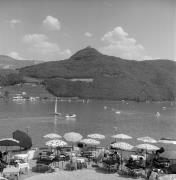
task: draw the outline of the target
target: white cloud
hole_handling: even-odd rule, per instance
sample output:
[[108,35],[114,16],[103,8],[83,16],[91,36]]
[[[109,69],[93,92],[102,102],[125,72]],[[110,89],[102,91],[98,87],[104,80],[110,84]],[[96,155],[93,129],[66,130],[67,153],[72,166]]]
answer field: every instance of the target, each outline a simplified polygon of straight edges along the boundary
[[128,33],[124,31],[122,27],[116,27],[111,31],[107,32],[101,39],[103,42],[107,43],[107,45],[99,49],[102,53],[119,57],[127,59],[142,60],[146,59],[146,57],[148,58],[150,57],[145,54],[146,53],[144,47],[136,41],[136,39],[129,37],[129,35]]
[[10,21],[6,21],[9,23],[12,28],[14,28],[16,25],[21,23],[21,20],[17,19],[11,19]]
[[50,30],[60,30],[61,26],[61,25],[60,21],[56,18],[51,16],[47,16],[43,21],[43,26]]
[[84,35],[88,37],[92,37],[93,35],[93,34],[89,32],[85,32]]
[[21,57],[18,52],[13,51],[11,52],[7,55],[15,59],[19,60],[23,60],[25,59]]
[[26,34],[23,38],[23,42],[29,44],[30,46],[29,50],[32,52],[36,53],[37,55],[43,59],[47,59],[55,60],[59,58],[67,58],[71,55],[71,51],[69,49],[61,50],[57,43],[50,42],[47,36],[43,34]]

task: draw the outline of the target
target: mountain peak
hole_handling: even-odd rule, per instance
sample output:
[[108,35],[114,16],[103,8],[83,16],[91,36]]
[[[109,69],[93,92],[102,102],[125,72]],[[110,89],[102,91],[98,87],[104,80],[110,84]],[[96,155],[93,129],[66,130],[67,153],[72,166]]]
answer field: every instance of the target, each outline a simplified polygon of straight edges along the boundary
[[89,46],[77,52],[69,58],[71,59],[78,60],[82,58],[90,57],[94,56],[93,57],[101,56],[102,54],[96,50],[97,49],[90,47],[92,46]]

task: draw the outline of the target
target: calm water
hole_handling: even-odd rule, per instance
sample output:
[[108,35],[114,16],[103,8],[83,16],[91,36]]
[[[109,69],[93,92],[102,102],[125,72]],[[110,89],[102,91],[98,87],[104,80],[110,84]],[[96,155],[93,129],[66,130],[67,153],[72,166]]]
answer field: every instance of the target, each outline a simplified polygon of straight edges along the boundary
[[[27,131],[32,138],[34,146],[42,146],[46,140],[42,138],[46,133],[56,132],[61,135],[67,132],[73,131],[81,133],[85,138],[87,134],[94,133],[99,133],[104,134],[107,138],[102,141],[102,145],[106,145],[113,140],[110,136],[116,133],[123,133],[135,137],[131,140],[126,140],[132,144],[135,145],[142,143],[134,139],[137,137],[146,136],[150,136],[157,139],[164,137],[169,137],[176,138],[176,106],[171,104],[170,102],[160,103],[142,103],[128,102],[106,101],[98,101],[92,100],[87,103],[73,101],[69,102],[58,101],[58,111],[63,114],[70,113],[78,114],[76,120],[67,120],[63,118],[55,118],[53,114],[54,110],[54,101],[26,102],[22,104],[18,104],[12,101],[6,102],[0,102],[0,137],[11,137],[12,132],[18,129],[25,131]],[[156,112],[160,112],[161,115],[158,120],[155,116]],[[166,148],[172,148],[176,149],[176,145],[173,145]],[[120,111],[120,114],[116,114],[115,111]],[[118,127],[116,132],[114,127]],[[163,107],[167,107],[164,110]]]

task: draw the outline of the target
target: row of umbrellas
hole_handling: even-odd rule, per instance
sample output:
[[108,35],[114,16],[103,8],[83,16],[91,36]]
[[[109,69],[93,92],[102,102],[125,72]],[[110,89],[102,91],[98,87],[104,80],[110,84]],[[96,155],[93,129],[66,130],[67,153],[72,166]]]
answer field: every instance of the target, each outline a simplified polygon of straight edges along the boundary
[[[69,133],[67,133],[63,136],[65,140],[73,143],[78,142],[84,143],[88,145],[95,145],[95,146],[100,144],[100,141],[94,139],[100,139],[98,140],[105,139],[105,136],[100,134],[89,134],[87,139],[82,139],[82,135],[78,133],[72,132]],[[44,136],[44,138],[47,138],[54,139],[47,142],[46,143],[47,146],[58,147],[62,147],[67,145],[67,142],[58,139],[62,137],[60,135],[51,133]],[[125,142],[115,142],[117,143],[113,143],[112,146],[113,148],[117,148],[123,150],[131,150],[134,146],[131,145]],[[156,150],[160,149],[158,147],[151,144],[141,144],[137,146],[134,147],[141,149],[150,150]],[[158,142],[156,140],[152,138],[147,136],[148,137],[143,137],[137,138],[138,140],[149,143],[154,143]],[[132,137],[124,134],[119,134],[111,136],[116,139],[132,139]]]
[[[85,139],[81,139],[83,138],[81,134],[74,132],[69,132],[71,133],[67,133],[63,136],[66,141],[70,142],[74,143],[79,142],[84,143],[88,145],[99,145],[100,143],[100,141],[93,139],[90,138],[104,139],[105,137],[104,135],[96,134],[91,134],[87,136],[89,137]],[[51,133],[52,134],[48,134],[43,137],[45,138],[49,138],[53,140],[51,140],[46,142],[47,147],[48,146],[55,147],[62,147],[67,145],[67,142],[64,141],[59,139],[60,137],[61,139],[61,136],[57,134]]]
[[[84,143],[88,145],[95,145],[95,146],[100,144],[100,141],[97,140],[105,139],[105,136],[101,134],[89,134],[86,139],[81,139],[83,138],[81,134],[74,132],[69,132],[71,133],[67,133],[63,136],[66,141],[74,143],[79,142]],[[61,136],[57,134],[53,133],[43,136],[45,137],[43,138],[48,138],[53,139],[47,142],[46,143],[47,146],[58,147],[62,147],[67,145],[67,142],[60,140]],[[150,137],[146,136],[147,137],[141,137],[136,139],[147,143],[155,143],[159,142],[176,144],[176,141],[172,141],[167,139],[162,139],[158,141]],[[0,139],[0,146],[19,146],[20,144],[21,143],[17,140],[12,138],[7,138],[3,139]],[[124,142],[117,142],[113,144],[112,143],[112,147],[121,149],[122,150],[130,150],[135,146],[133,146],[129,144]],[[134,147],[136,147],[140,149],[152,150],[156,150],[160,149],[158,147],[151,144],[142,144],[140,145]],[[132,137],[125,134],[119,134],[111,136],[116,139],[132,139]]]
[[[176,141],[166,140],[168,139],[162,139],[158,141],[148,136],[144,137],[140,137],[136,139],[147,143],[155,143],[159,142],[164,143],[169,143],[176,144]],[[64,136],[64,138],[68,141],[73,142],[77,142],[81,140],[82,139],[82,135],[78,133],[72,132],[68,133],[67,132]],[[125,134],[115,134],[117,135],[113,135],[112,138],[119,139],[132,139],[132,137]],[[101,134],[89,134],[87,137],[89,138],[101,140],[101,139],[105,139],[105,136]],[[54,133],[51,133],[46,135],[45,134],[44,138],[57,139],[63,138],[59,135]]]
[[[64,138],[68,141],[77,142],[81,140],[82,139],[82,135],[78,133],[72,132],[68,133],[67,132],[64,136]],[[45,134],[44,138],[57,139],[62,138],[61,136],[55,133],[51,133],[46,135]],[[101,134],[89,134],[88,136],[89,138],[98,139],[105,139],[105,136]]]

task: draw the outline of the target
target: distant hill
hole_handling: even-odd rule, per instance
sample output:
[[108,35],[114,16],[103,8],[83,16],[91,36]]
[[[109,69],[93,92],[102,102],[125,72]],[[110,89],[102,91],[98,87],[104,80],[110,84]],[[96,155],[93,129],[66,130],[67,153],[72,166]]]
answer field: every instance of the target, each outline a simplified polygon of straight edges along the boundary
[[43,61],[26,60],[17,60],[8,56],[4,55],[0,55],[0,69],[16,69],[21,68],[27,66],[29,66],[40,63]]
[[17,84],[21,82],[23,82],[23,76],[20,75],[17,69],[27,66],[30,66],[39,63],[41,63],[41,61],[27,60],[17,60],[8,56],[4,55],[0,55],[0,86],[8,85],[12,85]]
[[155,101],[170,100],[175,100],[176,96],[176,62],[168,60],[152,60],[144,61],[126,60],[116,57],[104,55],[99,52],[95,49],[90,47],[84,49],[77,52],[67,60],[47,62],[22,68],[19,70],[21,75],[37,78],[43,78],[47,89],[57,96],[77,96],[83,98],[90,98],[124,100],[146,101],[147,100]]

